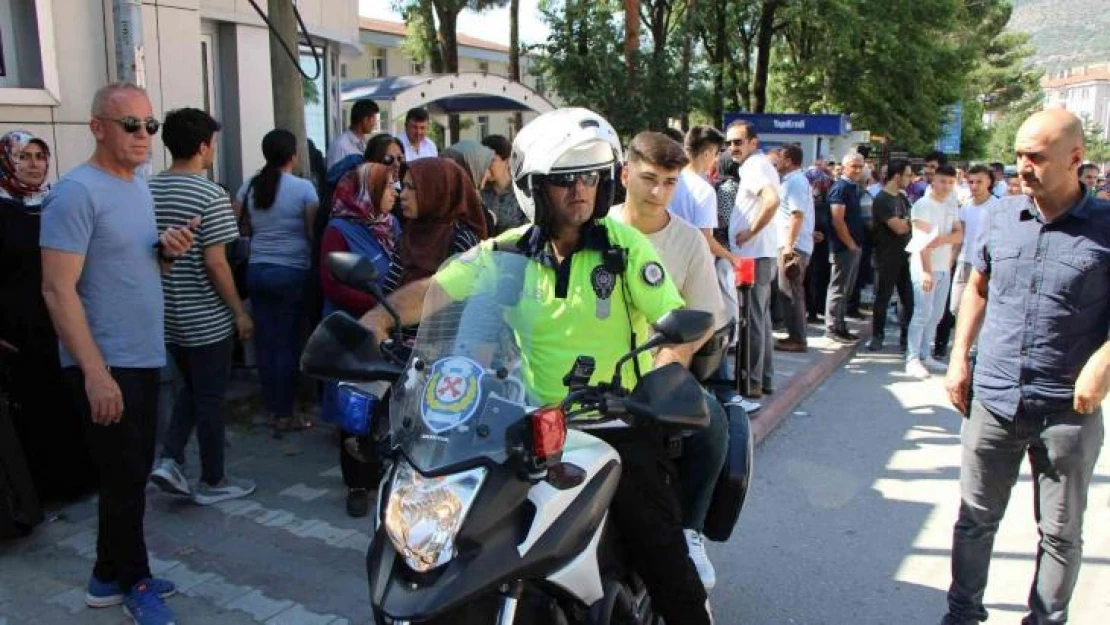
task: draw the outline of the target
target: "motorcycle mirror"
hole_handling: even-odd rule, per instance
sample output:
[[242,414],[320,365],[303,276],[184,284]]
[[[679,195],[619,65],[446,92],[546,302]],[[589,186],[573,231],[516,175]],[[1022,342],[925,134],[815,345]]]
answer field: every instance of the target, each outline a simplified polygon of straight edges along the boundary
[[362,290],[367,289],[376,284],[380,274],[372,262],[364,256],[349,252],[333,252],[328,255],[327,262],[328,267],[334,277],[340,282],[348,286]]
[[687,309],[676,309],[663,316],[654,326],[656,330],[665,343],[676,344],[688,343],[699,339],[712,329],[713,319],[712,314],[702,311]]

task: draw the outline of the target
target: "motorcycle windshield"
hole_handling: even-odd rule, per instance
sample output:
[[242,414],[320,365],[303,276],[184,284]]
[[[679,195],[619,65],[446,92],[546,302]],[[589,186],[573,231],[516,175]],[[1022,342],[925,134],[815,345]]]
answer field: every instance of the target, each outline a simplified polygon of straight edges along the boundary
[[390,404],[390,421],[393,440],[409,461],[423,474],[443,474],[456,467],[488,460],[500,464],[522,448],[528,431],[524,417],[528,414],[527,364],[528,324],[517,320],[512,328],[505,319],[524,293],[528,278],[535,280],[535,272],[528,269],[534,261],[518,254],[476,248],[450,260],[442,266],[427,294],[418,333],[406,371],[396,384]]

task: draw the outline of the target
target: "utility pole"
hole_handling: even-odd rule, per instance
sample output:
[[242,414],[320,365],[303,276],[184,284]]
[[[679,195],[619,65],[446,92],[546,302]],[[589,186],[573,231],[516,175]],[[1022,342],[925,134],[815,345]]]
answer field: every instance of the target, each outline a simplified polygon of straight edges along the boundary
[[302,76],[299,69],[299,64],[290,59],[282,45],[283,40],[295,56],[299,56],[299,38],[292,0],[268,0],[268,16],[273,27],[270,33],[270,60],[273,91],[272,95],[275,127],[292,132],[297,138],[297,150],[298,160],[296,174],[303,177],[307,175],[309,168],[309,159],[306,135]]
[[142,9],[141,0],[113,0],[113,19],[116,59],[116,80],[133,84],[145,88],[146,84],[145,73],[145,57],[142,18]]

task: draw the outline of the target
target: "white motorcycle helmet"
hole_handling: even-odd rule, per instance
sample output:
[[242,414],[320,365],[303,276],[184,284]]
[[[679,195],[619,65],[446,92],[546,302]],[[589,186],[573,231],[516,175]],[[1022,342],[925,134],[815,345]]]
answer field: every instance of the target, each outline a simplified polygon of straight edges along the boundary
[[549,218],[544,194],[541,190],[544,175],[598,171],[601,173],[593,218],[605,217],[611,205],[615,188],[616,166],[622,159],[622,148],[616,131],[604,118],[592,111],[582,108],[563,108],[542,114],[523,128],[514,139],[510,162],[515,194],[521,209],[531,222],[543,226]]

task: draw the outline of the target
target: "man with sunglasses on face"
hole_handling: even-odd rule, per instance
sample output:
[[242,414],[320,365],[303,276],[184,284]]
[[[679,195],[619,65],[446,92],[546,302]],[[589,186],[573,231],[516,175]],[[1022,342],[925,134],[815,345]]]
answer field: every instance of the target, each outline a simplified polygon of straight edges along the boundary
[[[506,307],[503,316],[508,326],[527,325],[530,336],[527,357],[531,383],[529,395],[541,405],[556,404],[567,395],[564,377],[582,353],[595,358],[593,385],[609,377],[620,357],[630,350],[633,336],[644,341],[650,334],[649,325],[684,303],[652,244],[639,231],[608,216],[615,184],[615,167],[622,153],[618,135],[607,121],[587,109],[569,108],[545,113],[523,128],[515,140],[511,156],[515,190],[522,209],[533,222],[481,243],[458,262],[450,263],[430,278],[409,284],[388,297],[406,326],[436,312],[435,306],[466,299],[491,252],[520,254],[528,259],[520,303]],[[711,623],[706,591],[689,556],[683,528],[681,506],[671,484],[676,478],[665,448],[665,440],[645,429],[623,427],[623,423],[583,423],[582,427],[611,444],[621,456],[622,472],[609,517],[625,539],[632,565],[647,585],[654,607],[669,625],[706,625]],[[689,362],[697,343],[660,348],[654,358],[654,366]],[[393,320],[381,306],[360,319],[381,340],[388,337]],[[622,379],[630,382],[653,366],[652,356],[643,353],[635,366],[629,362],[622,369]],[[437,303],[425,309],[425,301]]]
[[131,84],[113,84],[100,89],[94,98],[90,127],[97,146],[90,160],[62,177],[45,201],[40,238],[43,261],[43,295],[60,340],[61,361],[78,409],[83,413],[86,441],[100,478],[97,557],[86,595],[86,604],[95,608],[123,604],[125,612],[139,625],[167,625],[175,621],[163,598],[175,592],[172,582],[152,578],[144,538],[145,487],[154,457],[160,374],[165,362],[163,295],[160,275],[191,248],[199,219],[158,233],[151,193],[145,181],[134,173],[147,159],[153,135],[160,129],[145,91]]

